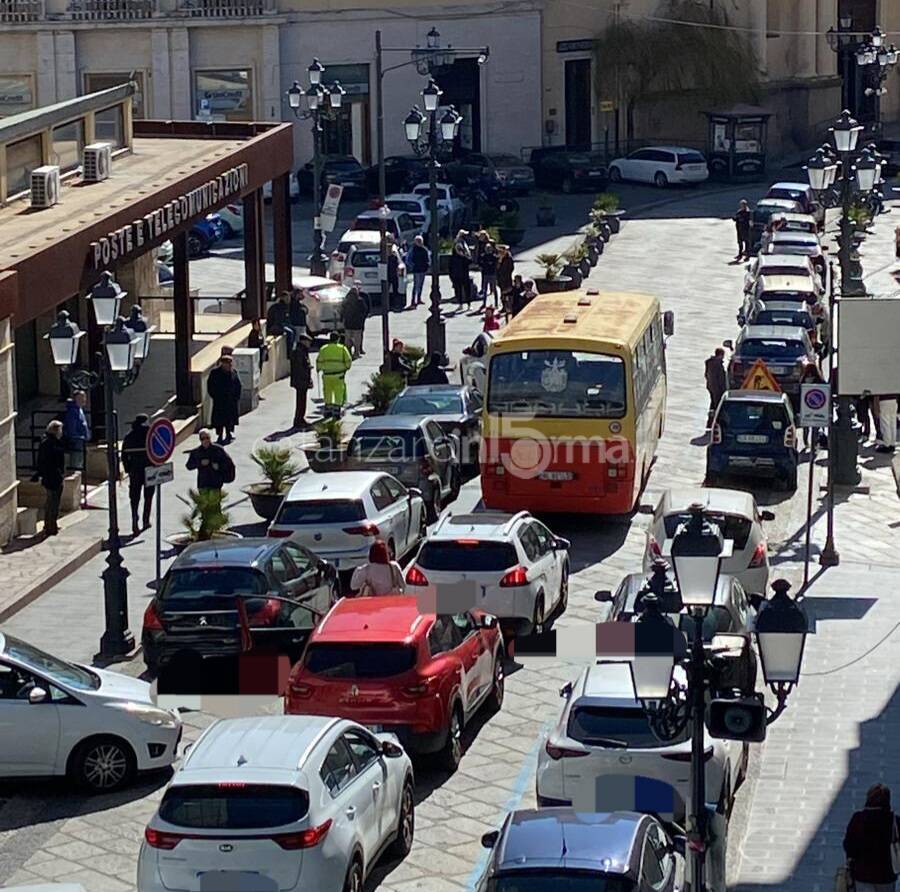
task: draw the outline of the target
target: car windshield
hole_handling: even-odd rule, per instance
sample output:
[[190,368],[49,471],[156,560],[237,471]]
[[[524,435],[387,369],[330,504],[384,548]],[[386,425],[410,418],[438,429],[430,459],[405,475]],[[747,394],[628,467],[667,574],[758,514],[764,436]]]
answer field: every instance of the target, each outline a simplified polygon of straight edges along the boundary
[[487,888],[488,892],[545,892],[549,889],[559,892],[633,892],[636,888],[634,881],[618,876],[611,876],[592,871],[583,871],[566,868],[549,868],[532,870],[516,870],[506,875],[501,875],[490,879]]
[[464,410],[461,395],[455,392],[434,392],[426,394],[409,393],[398,396],[390,407],[388,414],[403,415],[450,415],[463,414]]
[[380,251],[355,251],[347,263],[356,268],[376,268],[380,260]]
[[275,523],[289,525],[318,525],[346,523],[359,521],[365,519],[365,510],[362,502],[350,500],[315,500],[287,501],[283,502]]
[[[646,748],[664,746],[651,730],[647,715],[643,709],[634,707],[625,707],[582,705],[576,704],[570,715],[566,734],[569,738],[589,745],[597,741],[615,741],[628,748]],[[672,743],[680,742],[687,739],[689,735],[686,729]]]
[[794,303],[807,303],[810,299],[815,303],[815,296],[814,292],[794,290],[764,290],[759,293],[759,299],[763,301],[784,301]]
[[331,644],[321,643],[310,645],[304,657],[304,669],[310,673],[328,678],[357,679],[391,677],[406,673],[415,667],[417,654],[415,647],[401,644],[386,643],[362,644]]
[[718,422],[724,429],[743,432],[754,431],[782,431],[789,421],[785,406],[782,402],[758,403],[742,400],[732,400],[724,403],[717,418]]
[[3,640],[4,644],[3,653],[38,673],[45,675],[50,679],[80,690],[95,690],[101,687],[100,677],[91,671],[67,662],[49,654],[19,639],[9,635],[4,635]]
[[386,202],[388,207],[392,210],[399,211],[404,211],[414,213],[421,213],[422,209],[419,202],[411,200],[397,200],[391,199]]
[[380,431],[374,430],[356,434],[351,439],[349,447],[352,454],[364,460],[385,460],[401,462],[425,457],[427,453],[426,444],[419,430],[389,431]]
[[472,540],[429,540],[425,542],[416,561],[419,566],[426,570],[447,571],[499,572],[516,565],[519,561],[512,543]]
[[339,302],[343,300],[347,293],[348,289],[340,285],[322,285],[309,289],[314,296],[320,300],[328,302]]
[[264,595],[268,593],[268,585],[265,575],[257,569],[241,567],[200,567],[196,568],[173,568],[167,574],[163,582],[159,596],[162,600],[171,599],[200,599],[212,596],[227,596],[239,594],[256,595]]
[[805,266],[781,266],[769,264],[764,264],[760,266],[760,273],[763,275],[773,276],[778,275],[799,276],[810,277],[809,267]]
[[159,805],[159,819],[179,827],[209,830],[251,830],[284,826],[302,820],[308,813],[309,797],[306,791],[287,786],[265,785],[240,782],[225,782],[216,784],[170,786]]
[[678,163],[683,164],[700,164],[705,163],[705,157],[699,152],[692,151],[690,152],[682,152],[678,153]]
[[787,359],[794,360],[805,355],[806,351],[803,341],[775,338],[770,339],[760,338],[747,338],[738,345],[737,352],[741,358]]
[[536,417],[570,417],[619,418],[624,416],[626,408],[626,382],[623,358],[600,353],[559,350],[536,350],[498,354],[491,359],[489,370],[488,411],[495,414],[526,415]]
[[792,200],[802,204],[806,202],[807,197],[806,192],[799,189],[777,188],[769,189],[768,197]]
[[[733,540],[735,550],[745,549],[752,524],[751,519],[740,515],[722,513],[712,510],[706,510],[703,516],[719,526],[725,539]],[[664,522],[665,533],[667,539],[672,539],[680,525],[689,521],[691,516],[688,511],[666,515]]]
[[771,310],[765,309],[759,311],[756,315],[753,320],[755,324],[801,326],[811,330],[814,326],[812,320],[808,313],[802,311],[780,310]]

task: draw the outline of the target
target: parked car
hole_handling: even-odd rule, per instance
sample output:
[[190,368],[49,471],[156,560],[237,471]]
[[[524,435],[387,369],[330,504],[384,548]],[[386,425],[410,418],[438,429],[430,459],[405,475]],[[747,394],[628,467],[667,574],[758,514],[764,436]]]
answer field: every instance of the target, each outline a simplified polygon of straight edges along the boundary
[[471,589],[472,605],[497,617],[505,636],[541,633],[566,611],[568,596],[570,542],[556,536],[542,523],[524,511],[511,515],[489,512],[455,515],[447,510],[428,534],[407,572],[406,581],[410,591],[426,588],[432,593],[439,592],[442,586],[460,582]]
[[378,233],[380,238],[381,221],[384,220],[386,230],[393,238],[397,247],[402,247],[412,242],[415,236],[420,233],[420,228],[413,218],[411,214],[405,211],[396,211],[392,210],[385,214],[378,210],[368,210],[358,215],[351,225],[351,231],[372,231]]
[[742,326],[749,317],[752,309],[762,303],[770,303],[774,301],[791,304],[800,309],[808,309],[820,302],[821,294],[815,279],[805,275],[796,276],[790,275],[773,275],[767,270],[764,274],[759,276],[754,284],[752,291],[746,294],[741,311],[738,314],[738,321]]
[[460,455],[462,463],[472,468],[477,468],[479,463],[482,399],[479,392],[467,386],[448,385],[414,385],[406,387],[392,402],[385,414],[392,415],[406,415],[432,417],[447,435],[455,435],[460,445]]
[[[380,245],[372,246],[365,243],[350,244],[344,262],[344,266],[340,278],[347,286],[355,285],[368,303],[370,310],[381,310],[381,281],[379,277],[378,265],[381,261]],[[404,306],[408,289],[408,273],[406,265],[400,256],[401,252],[393,245],[393,250],[398,259],[398,291],[403,300]]]
[[707,448],[706,485],[714,486],[728,476],[737,475],[774,480],[788,490],[795,490],[797,483],[797,432],[793,408],[787,394],[752,390],[730,390],[723,396],[713,418],[710,442]]
[[592,890],[599,892],[677,892],[684,888],[685,862],[685,837],[676,834],[674,825],[667,827],[654,816],[631,811],[579,811],[570,808],[518,809],[508,814],[500,830],[482,835],[482,845],[492,851],[474,892],[535,892],[552,889],[574,892]]
[[[438,183],[437,187],[439,212],[445,220],[449,231],[455,234],[456,229],[465,222],[467,215],[467,209],[465,203],[460,196],[455,185],[448,183]],[[412,193],[426,197],[430,195],[430,184],[420,182],[411,189]]]
[[[321,158],[321,187],[324,193],[328,186],[332,184],[343,185],[345,197],[366,197],[366,171],[354,156],[331,155]],[[300,194],[308,196],[313,195],[314,180],[313,161],[309,161],[297,171],[297,180]]]
[[757,301],[748,312],[746,319],[746,324],[755,325],[770,325],[800,327],[806,330],[811,338],[817,324],[808,309],[793,302],[776,300],[769,301],[767,297],[764,301]]
[[179,654],[186,652],[204,658],[234,657],[244,650],[242,613],[245,617],[254,648],[297,657],[312,628],[340,595],[335,568],[296,541],[282,541],[265,538],[247,538],[235,540],[213,540],[195,543],[183,551],[170,566],[144,613],[142,639],[144,661],[154,673]]
[[[661,742],[654,733],[642,704],[635,699],[630,663],[599,660],[583,669],[577,679],[560,690],[564,703],[555,725],[543,734],[538,752],[536,788],[538,807],[571,806],[581,812],[607,808],[641,808],[641,795],[655,802],[654,812],[672,814],[672,820],[683,823],[691,796],[691,726],[688,722],[680,735],[670,742]],[[739,741],[708,738],[706,742],[706,799],[725,815],[730,814],[734,793],[746,773],[747,748]],[[641,778],[641,790],[619,783],[610,789],[603,802],[593,802],[599,777]],[[684,670],[676,666],[675,675],[677,682],[685,684]]]
[[461,383],[471,387],[484,396],[486,380],[487,356],[493,338],[491,332],[480,332],[470,346],[463,349],[459,362],[460,376]]
[[243,233],[244,226],[243,221],[243,207],[241,203],[233,203],[221,208],[217,212],[223,222],[225,239],[230,239]]
[[218,213],[212,213],[194,223],[188,233],[188,253],[191,258],[199,257],[208,251],[211,247],[224,239],[225,233],[224,223]]
[[752,213],[751,226],[751,251],[756,252],[760,250],[762,239],[770,220],[773,215],[783,213],[802,213],[802,207],[798,202],[788,198],[764,198],[757,202]]
[[478,152],[470,152],[461,158],[444,166],[447,176],[454,185],[466,188],[481,186],[487,189],[498,188],[510,193],[527,194],[535,185],[533,170],[519,158],[510,154],[486,154]]
[[[385,179],[386,193],[405,193],[415,184],[427,178],[428,172],[427,160],[416,156],[386,156],[385,161]],[[377,163],[366,170],[365,181],[367,190],[370,195],[379,195],[379,169]]]
[[155,264],[157,272],[158,285],[162,287],[169,288],[173,287],[174,283],[174,274],[172,268],[164,263],[160,260],[156,260]]
[[505,684],[502,637],[495,618],[476,610],[443,616],[421,611],[416,597],[388,596],[342,599],[318,626],[303,655],[291,672],[285,696],[285,713],[334,715],[360,722],[375,732],[393,732],[411,754],[436,754],[445,769],[455,770],[463,755],[462,731],[483,705],[499,711],[503,700]]
[[312,336],[324,334],[343,329],[342,307],[348,288],[330,278],[314,276],[301,276],[293,278],[293,285],[300,291],[302,303],[307,311],[307,329]]
[[771,186],[766,194],[766,198],[787,199],[797,202],[800,207],[800,213],[813,217],[819,230],[824,229],[826,209],[816,198],[815,193],[809,183],[795,182],[785,182],[776,182]]
[[709,175],[706,159],[700,152],[686,147],[670,146],[657,146],[639,149],[625,157],[617,158],[610,162],[608,174],[611,183],[626,180],[652,183],[657,186],[663,188],[671,184],[695,184],[706,181]]
[[786,275],[809,280],[820,293],[824,291],[823,283],[813,263],[808,257],[797,255],[766,253],[760,253],[747,263],[744,281],[744,291],[748,293],[753,290],[758,277],[764,275]]
[[[390,210],[408,213],[419,228],[419,234],[426,235],[430,232],[431,220],[428,197],[412,193],[400,193],[388,195],[384,202]],[[441,210],[438,204],[438,228],[445,228],[443,222],[446,212]]]
[[131,783],[138,772],[166,768],[175,761],[183,727],[178,714],[155,706],[148,683],[117,672],[72,663],[53,656],[16,637],[0,632],[0,738],[3,742],[0,777],[65,776],[90,793],[109,793]]
[[[289,176],[289,197],[292,202],[296,201],[300,195],[300,191],[297,174]],[[266,203],[272,201],[272,185],[271,181],[267,181],[263,186],[263,198]]]
[[410,759],[390,734],[375,735],[354,721],[308,715],[278,715],[220,719],[207,727],[188,753],[147,825],[138,858],[137,892],[204,889],[305,890],[359,890],[382,854],[388,851],[391,858],[404,858],[412,847],[415,820],[414,781]]
[[776,254],[783,254],[805,256],[809,258],[823,282],[827,281],[829,273],[826,254],[817,237],[807,233],[793,232],[775,232],[771,241],[766,247],[765,253]]
[[381,537],[395,556],[401,557],[416,547],[426,531],[425,505],[419,491],[405,486],[388,473],[369,471],[335,471],[321,474],[311,473],[300,476],[290,489],[268,531],[269,537],[285,537],[309,547],[343,574],[368,561],[368,552],[374,537]]
[[789,395],[795,408],[799,402],[800,383],[808,369],[817,365],[817,356],[805,328],[795,327],[756,325],[746,325],[737,338],[728,368],[728,386],[738,390],[757,359],[762,359],[782,390]]
[[603,153],[562,147],[533,149],[528,163],[534,172],[535,185],[540,188],[558,188],[567,193],[585,190],[595,190],[607,183],[608,171]]
[[656,505],[650,527],[647,531],[643,563],[644,571],[650,571],[654,561],[662,557],[666,541],[673,539],[680,524],[689,520],[691,504],[704,504],[705,515],[720,526],[724,537],[733,541],[733,554],[721,562],[721,573],[736,577],[748,592],[764,593],[768,590],[769,570],[767,538],[762,523],[774,520],[774,514],[767,510],[760,512],[753,494],[735,490],[707,487],[681,487],[666,490]]
[[356,230],[348,229],[341,236],[337,246],[332,252],[329,258],[328,276],[334,280],[341,282],[344,277],[347,258],[352,246],[356,245],[362,247],[380,249],[380,232],[372,230]]

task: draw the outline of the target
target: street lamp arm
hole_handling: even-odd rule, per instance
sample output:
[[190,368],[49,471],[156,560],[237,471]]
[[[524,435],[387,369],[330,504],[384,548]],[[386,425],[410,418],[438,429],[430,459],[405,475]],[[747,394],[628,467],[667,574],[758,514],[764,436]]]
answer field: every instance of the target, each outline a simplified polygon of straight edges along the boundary
[[777,706],[773,709],[767,709],[766,722],[767,726],[776,721],[785,710],[787,705],[787,700],[794,686],[792,683],[784,682],[780,682],[769,686],[777,699]]

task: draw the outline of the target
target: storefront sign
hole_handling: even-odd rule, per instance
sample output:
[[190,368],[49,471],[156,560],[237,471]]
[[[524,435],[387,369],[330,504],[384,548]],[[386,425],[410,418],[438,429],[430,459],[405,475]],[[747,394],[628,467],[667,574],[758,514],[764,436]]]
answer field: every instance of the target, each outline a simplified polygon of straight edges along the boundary
[[144,245],[177,228],[190,219],[222,203],[225,198],[244,189],[249,181],[248,165],[244,163],[229,170],[184,195],[180,196],[132,223],[117,230],[91,244],[90,264],[93,269],[100,269],[141,249]]
[[582,52],[589,52],[593,50],[594,46],[594,40],[590,38],[586,39],[581,39],[558,41],[556,45],[556,49],[558,53]]

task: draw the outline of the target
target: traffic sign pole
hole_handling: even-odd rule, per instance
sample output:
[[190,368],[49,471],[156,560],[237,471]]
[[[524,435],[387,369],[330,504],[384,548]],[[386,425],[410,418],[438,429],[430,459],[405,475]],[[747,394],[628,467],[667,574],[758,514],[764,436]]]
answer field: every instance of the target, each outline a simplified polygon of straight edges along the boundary
[[158,485],[156,495],[156,544],[155,567],[155,580],[156,578],[155,592],[158,594],[160,590],[161,574],[161,556],[162,536],[161,532],[162,514],[161,506],[163,487]]
[[[168,418],[158,418],[149,426],[146,442],[146,450],[149,461],[155,466],[152,470],[153,478],[164,471],[161,466],[165,466],[173,454],[176,442],[176,434],[174,426]],[[162,521],[162,511],[161,507],[163,486],[164,479],[152,484],[156,490],[156,542],[155,569],[156,585],[155,592],[159,592],[161,579]],[[147,483],[147,471],[151,471],[148,467],[145,471],[145,487]],[[173,466],[169,465],[169,480]]]

